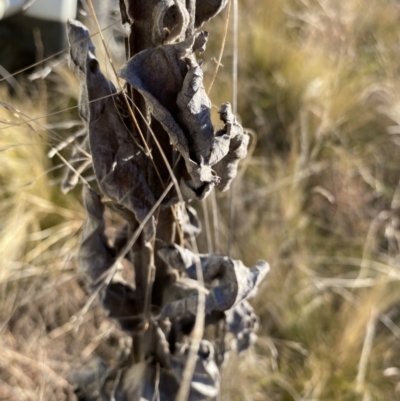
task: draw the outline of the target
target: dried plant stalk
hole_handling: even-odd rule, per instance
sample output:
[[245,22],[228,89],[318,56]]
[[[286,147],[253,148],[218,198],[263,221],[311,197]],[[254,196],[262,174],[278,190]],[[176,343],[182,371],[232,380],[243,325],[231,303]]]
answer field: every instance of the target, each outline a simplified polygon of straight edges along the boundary
[[[258,285],[270,268],[266,262],[260,260],[250,270],[240,261],[219,255],[197,253],[194,237],[201,231],[195,213],[186,203],[194,199],[203,200],[213,189],[227,190],[236,175],[238,163],[247,153],[248,137],[232,112],[229,103],[221,105],[220,114],[224,127],[215,133],[211,120],[211,102],[204,89],[202,65],[195,56],[205,49],[209,33],[196,30],[223,9],[228,0],[120,0],[122,21],[131,25],[126,47],[128,60],[118,74],[127,84],[121,92],[102,74],[88,30],[80,22],[68,22],[68,35],[70,43],[70,65],[79,80],[81,89],[80,114],[86,125],[87,136],[82,142],[83,151],[91,154],[91,165],[97,180],[97,189],[84,189],[84,199],[88,216],[84,227],[78,260],[90,287],[97,294],[104,308],[133,339],[132,357],[113,370],[102,368],[99,372],[98,399],[133,400],[173,400],[177,399],[202,400],[218,397],[220,379],[219,370],[227,349],[234,347],[238,352],[247,349],[255,338],[258,320],[247,299],[255,294]],[[111,199],[110,206],[119,212],[126,224],[111,244],[105,233],[103,196]],[[216,336],[212,341],[201,339],[202,333],[192,332],[205,325],[214,325]],[[69,173],[62,188],[67,191],[77,184],[76,176]],[[79,173],[90,166],[88,162],[78,164],[75,153],[70,160]],[[122,267],[127,265],[135,279],[130,282],[121,276]],[[133,234],[142,231],[136,242],[127,248]],[[196,325],[196,315],[205,314],[200,325]],[[231,333],[232,343],[229,347],[227,333]],[[93,399],[88,392],[85,399]]]

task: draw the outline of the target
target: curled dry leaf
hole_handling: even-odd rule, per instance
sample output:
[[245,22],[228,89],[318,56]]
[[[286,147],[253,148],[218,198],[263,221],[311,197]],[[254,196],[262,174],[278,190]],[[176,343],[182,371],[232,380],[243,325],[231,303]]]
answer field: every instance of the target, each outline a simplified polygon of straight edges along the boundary
[[[220,386],[220,374],[214,358],[214,347],[208,340],[202,340],[200,344],[196,359],[196,363],[190,389],[189,398],[190,401],[200,401],[206,398],[213,398],[218,395]],[[183,377],[183,371],[186,364],[189,352],[189,348],[186,346],[180,346],[178,350],[172,358],[172,369],[175,375],[179,378],[179,382],[181,382]]]
[[255,342],[257,337],[255,333],[257,331],[259,324],[259,320],[252,307],[245,299],[232,308],[225,312],[226,318],[227,330],[233,334],[234,338],[232,341],[232,348],[239,353],[246,350]]
[[222,11],[227,4],[229,0],[196,0],[195,26],[196,28],[200,27],[206,22],[215,16]]
[[140,319],[135,319],[139,312],[137,299],[135,289],[128,283],[117,273],[109,279],[110,269],[117,263],[115,249],[108,244],[108,239],[104,233],[105,226],[103,214],[104,214],[104,207],[98,195],[92,190],[84,188],[84,197],[85,205],[88,215],[82,230],[82,240],[78,255],[79,264],[83,272],[90,287],[94,290],[100,287],[99,297],[104,307],[108,312],[110,317],[117,319],[120,323],[122,328],[126,330],[131,330]]
[[[160,122],[168,134],[172,145],[183,157],[190,179],[181,177],[180,183],[183,196],[187,200],[205,198],[210,192],[221,180],[212,167],[220,163],[219,172],[222,176],[223,188],[227,189],[236,172],[239,159],[245,157],[248,142],[248,138],[232,113],[228,104],[223,105],[221,109],[221,120],[226,124],[223,129],[215,133],[211,120],[211,102],[206,93],[203,84],[203,72],[200,64],[195,60],[194,53],[203,50],[209,35],[205,32],[201,32],[179,43],[160,46],[142,51],[135,56],[122,67],[119,75],[142,94],[154,118]],[[225,166],[229,172],[224,171]]]
[[183,80],[187,70],[187,66],[184,59],[203,46],[207,39],[207,35],[203,32],[176,44],[172,44],[148,49],[139,53],[131,59],[124,65],[119,73],[120,76],[141,93],[146,100],[151,113],[161,123],[168,133],[170,137],[171,144],[176,147],[185,159],[189,157],[189,148],[188,141],[182,130],[173,117],[177,111],[176,100],[178,94],[181,90],[183,84]]
[[70,46],[70,52],[69,67],[74,72],[78,79],[80,84],[79,112],[82,119],[87,123],[89,122],[89,106],[87,85],[86,78],[86,72],[87,68],[94,59],[97,62],[95,54],[95,47],[90,39],[90,34],[88,30],[84,25],[77,21],[68,21],[67,28],[67,33]]
[[239,162],[242,159],[246,157],[249,140],[249,136],[244,131],[242,126],[238,123],[236,118],[232,112],[231,107],[229,103],[226,103],[221,106],[220,112],[221,119],[225,124],[225,129],[230,137],[229,150],[226,156],[214,166],[214,169],[221,178],[220,184],[218,188],[222,191],[229,189],[232,181],[236,176]]
[[[240,260],[234,260],[224,256],[209,254],[198,255],[175,244],[159,251],[159,255],[172,267],[182,272],[186,273],[189,278],[197,280],[196,265],[200,266],[202,270],[204,281],[209,286],[209,293],[206,297],[206,313],[208,314],[215,310],[218,311],[225,311],[231,308],[240,302],[251,297],[256,293],[258,285],[269,271],[269,266],[267,262],[263,261],[259,261],[250,269],[244,266]],[[193,315],[197,312],[198,294],[195,292],[185,298],[170,303],[164,306],[161,315],[173,319],[189,313]]]
[[200,234],[201,230],[201,221],[200,221],[196,210],[192,207],[187,205],[182,207],[177,207],[177,217],[180,224],[182,228],[184,234],[190,238],[192,235],[196,236]]
[[[95,55],[95,48],[90,39],[89,30],[77,21],[68,21],[68,33],[71,49],[71,63],[81,84],[80,112],[83,119],[87,122],[89,130],[89,139],[95,175],[102,192],[121,205],[134,213],[139,223],[144,220],[155,202],[155,198],[146,180],[142,167],[147,164],[148,158],[139,146],[135,130],[122,94],[117,92],[114,86],[102,73]],[[146,228],[148,237],[152,236],[152,225],[147,223]]]
[[[182,380],[183,372],[188,355],[188,347],[181,345],[175,356],[171,358],[171,367],[169,368],[150,362],[144,362],[136,364],[120,370],[119,379],[115,378],[116,375],[110,375],[106,380],[111,381],[115,388],[111,385],[103,387],[104,399],[111,399],[111,389],[114,393],[112,395],[116,401],[129,401],[133,400],[150,401],[157,399],[157,394],[160,400],[174,400],[180,384]],[[214,361],[214,352],[212,344],[202,339],[196,359],[195,369],[189,392],[188,401],[201,401],[207,399],[216,397],[219,391],[220,383],[220,377],[218,369]]]
[[178,39],[183,38],[186,30],[190,22],[190,16],[183,1],[175,0],[161,0],[155,6],[153,12],[153,41],[155,44],[164,43],[170,43]]

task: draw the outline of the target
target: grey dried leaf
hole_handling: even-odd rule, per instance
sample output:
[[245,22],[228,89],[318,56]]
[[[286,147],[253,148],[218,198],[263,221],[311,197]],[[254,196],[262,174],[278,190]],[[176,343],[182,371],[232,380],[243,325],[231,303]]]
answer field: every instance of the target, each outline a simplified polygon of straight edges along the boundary
[[108,238],[104,235],[105,225],[103,216],[104,212],[104,206],[101,201],[99,195],[92,190],[84,186],[83,195],[86,210],[88,214],[82,230],[82,239],[78,254],[78,261],[81,268],[85,274],[90,285],[95,285],[96,281],[111,267],[115,260],[115,255],[114,250],[108,245]]
[[[130,330],[135,326],[136,322],[135,318],[138,314],[138,305],[134,288],[117,274],[112,277],[111,281],[108,285],[104,285],[107,273],[114,264],[116,260],[116,252],[108,243],[108,238],[104,235],[105,224],[103,215],[104,213],[104,206],[101,201],[99,196],[92,190],[85,187],[83,193],[85,204],[88,215],[82,230],[82,241],[78,253],[78,262],[85,276],[88,283],[92,289],[102,286],[99,296],[104,307],[108,312],[110,317],[117,319],[123,329]],[[141,320],[138,318],[137,323]]]
[[183,208],[177,208],[177,217],[180,224],[184,233],[188,236],[192,235],[196,236],[200,234],[202,228],[201,226],[201,222],[198,216],[197,211],[192,207],[187,205]]
[[[178,150],[185,160],[186,168],[192,179],[181,181],[181,188],[184,198],[189,199],[204,197],[218,181],[218,177],[213,173],[211,167],[204,162],[205,158],[211,150],[211,145],[200,145],[201,148],[208,148],[208,152],[203,155],[196,152],[196,140],[198,145],[200,139],[193,139],[189,134],[184,134],[198,116],[190,117],[187,112],[187,104],[183,104],[185,99],[190,103],[190,100],[181,89],[185,81],[185,89],[190,91],[192,95],[198,93],[208,107],[209,114],[210,103],[203,87],[202,91],[198,91],[198,76],[194,74],[188,74],[188,57],[196,51],[203,49],[207,39],[207,33],[201,32],[177,44],[160,46],[140,52],[125,64],[120,71],[119,75],[141,93],[145,99],[152,115],[160,122],[168,134],[172,145]],[[186,123],[179,124],[177,98],[179,93],[181,97],[181,106],[183,106]],[[207,131],[212,133],[213,129],[210,121]],[[204,110],[199,117],[204,121]],[[191,159],[193,154],[196,160]]]
[[257,337],[255,333],[258,329],[259,324],[259,320],[252,307],[246,300],[244,300],[225,312],[226,316],[227,330],[232,333],[235,337],[232,341],[231,347],[239,353],[246,350],[256,341]]
[[229,0],[196,0],[196,8],[195,27],[198,28],[222,11],[227,4]]
[[[210,193],[215,186],[215,182],[199,183],[199,179],[194,180],[190,180],[180,179],[180,189],[182,196],[185,201],[190,201],[194,199],[201,200],[205,199]],[[197,173],[200,169],[195,169]],[[193,169],[191,174],[194,174]]]
[[[208,164],[213,167],[214,171],[214,165],[220,161],[228,154],[231,140],[230,133],[227,129],[223,128],[225,129],[218,130],[214,137],[211,146],[210,155],[208,160]],[[220,179],[219,183],[222,181]]]
[[[269,264],[264,261],[259,261],[250,269],[244,266],[240,260],[234,260],[224,256],[209,254],[198,255],[186,249],[174,244],[160,250],[159,254],[161,258],[173,268],[186,273],[190,279],[197,279],[196,269],[196,265],[200,265],[203,273],[204,282],[208,285],[209,293],[206,297],[206,313],[208,314],[214,310],[219,311],[226,311],[238,303],[255,295],[258,286],[269,270]],[[163,307],[161,316],[173,319],[187,313],[195,314],[197,309],[198,296],[197,292],[177,301],[171,302]]]
[[70,46],[70,52],[69,67],[77,77],[80,83],[80,89],[79,112],[82,119],[87,122],[89,121],[89,109],[88,96],[86,84],[86,71],[87,67],[94,59],[97,62],[95,54],[95,47],[90,39],[90,33],[84,25],[78,21],[70,21],[67,22],[67,33]]
[[184,3],[180,0],[160,0],[153,10],[153,43],[160,44],[170,43],[180,38],[184,38],[185,32],[190,21],[190,17]]
[[[149,401],[156,399],[163,401],[170,401],[175,399],[179,389],[179,385],[182,380],[184,367],[187,360],[188,350],[187,346],[178,345],[175,355],[171,358],[171,368],[167,368],[155,363],[149,362],[141,362],[120,370],[120,378],[115,378],[115,374],[107,380],[112,379],[112,384],[107,388],[114,388],[113,398],[117,401],[130,401],[134,400]],[[214,353],[212,345],[207,341],[203,340],[200,345],[196,361],[195,371],[192,379],[188,401],[203,401],[218,394],[220,385],[220,377],[219,372],[213,357]],[[103,387],[103,398],[107,400],[111,399],[110,390],[106,391]]]
[[134,400],[152,401],[155,387],[155,370],[153,366],[146,362],[142,362],[131,365],[131,366],[120,371],[120,377],[113,378],[113,383],[109,385],[109,389],[103,387],[103,400],[127,401]]
[[[81,82],[81,99],[80,104],[81,112],[89,127],[90,146],[96,178],[103,193],[134,213],[138,221],[142,222],[151,209],[155,202],[155,198],[145,178],[143,166],[148,164],[148,159],[137,142],[135,131],[124,101],[122,94],[117,92],[113,84],[102,74],[97,60],[94,55],[94,47],[90,39],[88,30],[79,22],[69,21],[68,26],[69,41],[72,47],[71,54],[73,68]],[[145,231],[150,238],[153,234],[152,225],[147,223]],[[88,105],[81,103],[86,99]]]
[[221,106],[220,112],[221,119],[225,124],[225,128],[224,128],[230,137],[229,150],[227,155],[223,159],[213,166],[214,170],[222,178],[218,187],[222,192],[228,190],[231,184],[232,180],[236,177],[239,161],[247,156],[247,149],[249,141],[249,136],[244,131],[242,126],[238,123],[236,118],[232,112],[231,107],[229,103],[226,103]]
[[182,89],[178,94],[177,99],[177,103],[179,110],[177,117],[179,123],[187,131],[187,135],[190,150],[195,157],[198,164],[202,163],[209,165],[208,161],[211,151],[211,147],[214,137],[214,129],[211,120],[210,109],[211,111],[211,102],[206,93],[203,84],[203,72],[201,66],[194,60],[190,58],[185,58],[188,68],[188,70],[183,81]]
[[[200,343],[199,350],[197,356],[195,370],[192,378],[189,396],[189,401],[201,401],[207,399],[216,397],[219,393],[220,383],[220,376],[218,368],[215,362],[214,354],[215,354],[213,345],[208,340],[202,340]],[[171,365],[175,375],[179,378],[179,382],[181,382],[183,377],[183,371],[187,361],[189,351],[189,347],[186,345],[181,345],[172,357]]]
[[205,91],[203,84],[203,72],[200,64],[195,60],[193,53],[204,48],[207,38],[207,34],[202,32],[177,44],[161,46],[143,51],[135,56],[124,65],[119,75],[141,93],[145,99],[153,116],[161,123],[169,135],[171,143],[183,156],[190,179],[180,179],[181,192],[185,200],[205,198],[215,185],[219,183],[220,179],[213,169],[214,164],[222,163],[218,169],[223,178],[223,186],[226,190],[236,173],[238,161],[246,154],[248,138],[232,113],[229,104],[221,106],[221,120],[226,124],[223,129],[214,134],[214,128],[211,121],[211,103]]
[[203,38],[206,42],[206,37],[204,33],[200,33],[195,36],[190,37],[184,41],[174,44],[160,46],[142,51],[129,60],[122,68],[119,73],[120,76],[141,93],[146,100],[152,114],[163,126],[169,134],[172,145],[177,148],[184,158],[188,158],[189,152],[188,142],[182,130],[173,117],[177,110],[176,103],[176,98],[182,87],[184,78],[187,71],[186,63],[184,59],[195,51],[196,38]]
[[99,389],[102,383],[107,376],[109,368],[104,361],[99,358],[95,358],[88,363],[85,367],[78,370],[74,369],[69,374],[68,380],[73,387],[78,400],[91,401],[100,401]]
[[[188,299],[188,303],[193,301],[193,307],[197,306],[196,305],[196,300],[190,296],[194,295],[201,290],[207,296],[210,292],[197,282],[199,281],[184,277],[176,281],[171,283],[164,288],[162,301],[163,305],[171,304],[182,299]],[[175,305],[175,313],[179,306],[181,312],[177,313],[181,316],[186,313],[186,306],[183,302],[178,305]],[[164,317],[165,315],[161,315]]]

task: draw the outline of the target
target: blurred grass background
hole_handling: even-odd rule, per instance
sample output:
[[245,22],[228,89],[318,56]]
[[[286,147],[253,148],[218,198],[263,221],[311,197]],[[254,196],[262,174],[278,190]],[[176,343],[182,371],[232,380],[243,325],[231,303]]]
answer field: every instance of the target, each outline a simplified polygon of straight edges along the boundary
[[[400,400],[400,166],[397,161],[400,150],[400,28],[400,3],[394,0],[268,0],[243,0],[239,2],[239,57],[238,112],[241,123],[252,132],[252,157],[243,161],[235,189],[235,222],[233,255],[249,265],[262,258],[270,262],[272,269],[253,302],[261,320],[258,343],[247,354],[231,356],[223,372],[223,400],[270,401]],[[75,259],[84,214],[78,189],[64,197],[59,188],[61,159],[46,157],[49,149],[78,128],[71,123],[78,120],[76,109],[61,111],[77,105],[78,84],[67,68],[59,67],[45,80],[23,88],[11,99],[4,87],[0,96],[9,106],[0,105],[0,391],[0,400],[73,400],[66,378],[71,367],[80,366],[96,356],[111,359],[126,339],[96,305],[80,315],[88,298]],[[232,33],[230,28],[221,67],[210,95],[215,107],[215,125],[219,105],[232,97]],[[205,27],[211,34],[204,60],[208,87],[223,38],[226,10]],[[217,194],[220,251],[225,252],[229,231],[229,194]],[[205,252],[207,243],[204,232],[199,242]],[[213,206],[210,198],[207,202],[210,217]],[[24,123],[41,115],[47,118]]]

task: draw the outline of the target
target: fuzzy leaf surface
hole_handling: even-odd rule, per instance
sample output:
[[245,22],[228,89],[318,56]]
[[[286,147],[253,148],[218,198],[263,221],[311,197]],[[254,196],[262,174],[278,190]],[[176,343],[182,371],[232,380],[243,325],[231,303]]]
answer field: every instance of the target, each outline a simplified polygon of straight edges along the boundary
[[[94,170],[99,185],[103,193],[121,205],[134,213],[138,221],[142,222],[154,204],[155,198],[146,180],[142,167],[150,161],[138,144],[138,139],[125,102],[122,94],[117,92],[113,84],[102,73],[94,52],[94,46],[90,39],[89,31],[81,23],[71,20],[68,24],[68,32],[71,48],[71,63],[76,74],[81,83],[80,111],[89,128],[89,138]],[[152,234],[152,227],[149,223],[146,228],[150,237]]]

